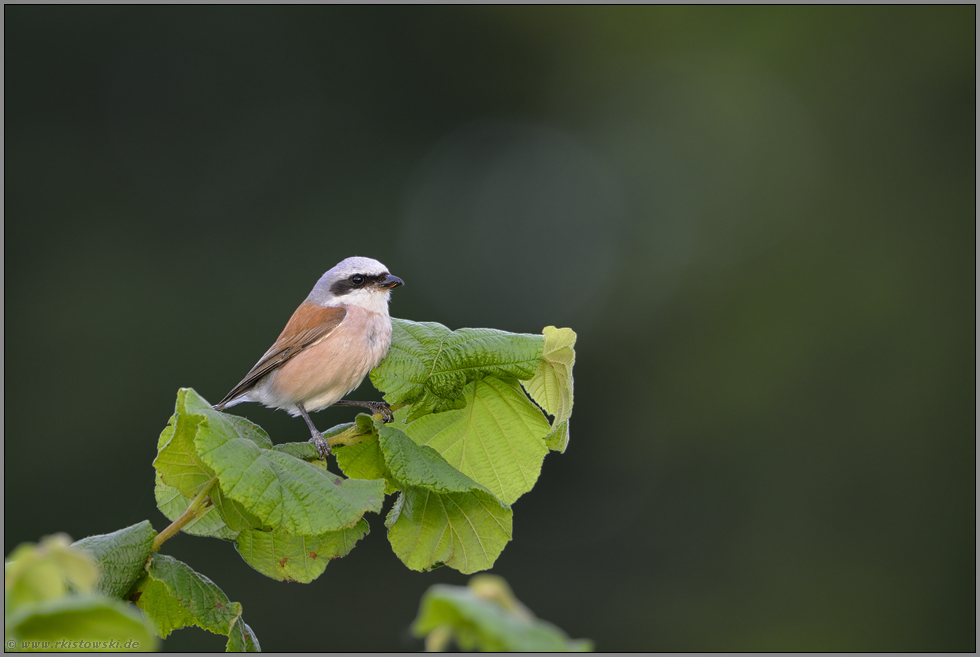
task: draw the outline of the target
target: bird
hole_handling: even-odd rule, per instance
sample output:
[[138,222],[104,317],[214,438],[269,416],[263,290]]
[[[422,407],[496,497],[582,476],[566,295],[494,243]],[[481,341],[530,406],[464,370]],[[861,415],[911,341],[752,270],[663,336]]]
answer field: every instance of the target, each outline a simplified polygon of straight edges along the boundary
[[388,308],[391,290],[405,284],[402,279],[389,273],[387,267],[375,259],[356,256],[344,259],[322,275],[306,298],[293,313],[279,337],[241,381],[213,408],[220,411],[243,402],[257,402],[271,408],[284,410],[294,417],[302,415],[311,433],[311,440],[323,460],[330,454],[329,445],[308,414],[332,406],[356,406],[369,408],[386,422],[393,421],[392,411],[386,403],[343,400],[386,355],[391,344],[392,326]]

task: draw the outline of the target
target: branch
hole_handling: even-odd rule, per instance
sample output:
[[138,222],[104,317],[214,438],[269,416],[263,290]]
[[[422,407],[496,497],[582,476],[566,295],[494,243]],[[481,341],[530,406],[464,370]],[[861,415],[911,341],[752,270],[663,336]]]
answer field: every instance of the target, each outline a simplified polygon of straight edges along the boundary
[[183,514],[180,516],[154,538],[150,552],[155,552],[159,550],[163,543],[180,531],[182,528],[203,514],[204,511],[211,506],[211,502],[207,495],[211,489],[217,482],[217,477],[213,477],[198,494],[190,504]]

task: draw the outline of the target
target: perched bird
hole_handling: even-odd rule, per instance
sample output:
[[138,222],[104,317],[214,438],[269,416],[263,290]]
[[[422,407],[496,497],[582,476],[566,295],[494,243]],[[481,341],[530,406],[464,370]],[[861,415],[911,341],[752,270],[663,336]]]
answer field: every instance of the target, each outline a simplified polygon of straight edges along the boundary
[[390,408],[383,402],[340,401],[342,397],[358,387],[365,375],[383,359],[390,347],[392,329],[388,306],[391,289],[404,284],[401,279],[390,274],[383,264],[371,258],[351,257],[340,262],[321,277],[305,300],[295,311],[276,341],[242,380],[213,408],[220,410],[244,402],[258,402],[268,407],[286,410],[293,416],[302,415],[312,433],[311,439],[323,459],[330,453],[328,444],[307,414],[335,405],[361,406],[381,414],[386,422],[393,420]]

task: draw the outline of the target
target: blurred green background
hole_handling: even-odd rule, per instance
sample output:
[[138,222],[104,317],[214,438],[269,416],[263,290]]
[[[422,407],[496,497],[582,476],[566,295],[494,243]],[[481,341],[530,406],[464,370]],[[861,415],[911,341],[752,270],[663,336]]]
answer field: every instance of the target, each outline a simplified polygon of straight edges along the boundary
[[[547,324],[573,327],[580,335],[570,450],[547,457],[538,486],[515,504],[514,538],[494,568],[536,614],[609,651],[801,650],[972,651],[976,649],[975,236],[975,7],[519,8],[5,6],[5,551],[59,530],[78,538],[150,519],[159,530],[167,524],[154,505],[152,458],[181,385],[217,402],[252,366],[323,271],[348,255],[375,256],[408,283],[393,294],[394,317],[537,333]],[[382,517],[371,516],[372,534],[310,586],[276,583],[250,570],[227,542],[180,536],[165,546],[238,600],[266,650],[418,650],[407,629],[429,584],[468,579],[447,569],[415,574],[400,564],[385,539]],[[235,408],[284,442],[306,438],[303,422],[253,405]],[[187,629],[167,639],[168,650],[219,649],[222,638]],[[322,428],[351,419],[351,409],[330,409],[314,417]],[[367,383],[355,398],[378,398]]]

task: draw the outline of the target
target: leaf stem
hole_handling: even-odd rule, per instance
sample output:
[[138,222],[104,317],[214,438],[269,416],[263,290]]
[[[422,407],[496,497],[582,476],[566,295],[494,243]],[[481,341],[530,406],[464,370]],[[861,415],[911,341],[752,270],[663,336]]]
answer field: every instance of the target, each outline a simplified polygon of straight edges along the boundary
[[151,552],[155,552],[159,550],[162,544],[179,532],[185,526],[198,517],[211,503],[207,496],[211,489],[217,482],[216,476],[211,479],[191,502],[186,510],[174,521],[154,538],[151,548]]

